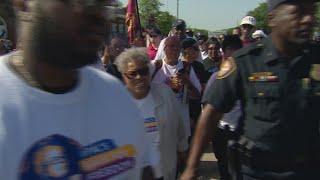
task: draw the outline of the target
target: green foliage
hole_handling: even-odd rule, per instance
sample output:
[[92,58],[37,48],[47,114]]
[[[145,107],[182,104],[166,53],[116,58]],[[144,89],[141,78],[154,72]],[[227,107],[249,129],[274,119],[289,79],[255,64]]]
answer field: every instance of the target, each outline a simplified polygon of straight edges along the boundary
[[166,10],[165,12],[159,11],[157,15],[156,16],[156,24],[159,28],[161,31],[163,35],[167,35],[171,29],[171,27],[176,18],[168,12]]
[[255,9],[249,12],[248,12],[247,16],[248,15],[255,17],[257,21],[257,28],[262,29],[268,31],[269,29],[267,22],[267,7],[268,9],[267,3],[260,3]]
[[146,26],[148,23],[150,17],[154,16],[158,16],[159,12],[160,12],[160,8],[163,4],[159,1],[161,0],[138,0],[138,4],[140,16],[140,18],[142,26],[146,27]]
[[226,30],[227,34],[228,35],[232,35],[233,31],[234,28],[237,28],[235,27],[231,27],[233,28],[229,28]]
[[[260,29],[262,29],[268,32],[270,29],[267,24],[267,4],[265,3],[260,3],[258,7],[251,11],[246,14],[255,17],[257,21],[257,27]],[[320,30],[320,3],[318,3],[317,6],[318,8],[316,14],[316,25],[315,30]]]

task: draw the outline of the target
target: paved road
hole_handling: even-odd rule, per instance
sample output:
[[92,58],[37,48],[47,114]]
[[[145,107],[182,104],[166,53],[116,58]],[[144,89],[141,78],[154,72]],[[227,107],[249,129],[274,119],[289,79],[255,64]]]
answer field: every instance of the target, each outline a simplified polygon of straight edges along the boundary
[[213,153],[212,154],[211,144],[209,144],[207,149],[206,151],[203,155],[201,159],[200,168],[200,170],[201,180],[214,180],[218,179],[218,169],[216,161],[216,159]]

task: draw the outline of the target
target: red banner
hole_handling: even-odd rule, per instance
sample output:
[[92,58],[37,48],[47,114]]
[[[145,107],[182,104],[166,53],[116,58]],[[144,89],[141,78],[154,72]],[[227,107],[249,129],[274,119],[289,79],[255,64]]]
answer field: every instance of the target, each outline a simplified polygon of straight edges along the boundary
[[128,31],[127,30],[128,34],[129,43],[132,44],[134,41],[136,35],[139,30],[138,16],[137,11],[137,1],[135,0],[128,0],[127,10],[126,17],[126,23]]

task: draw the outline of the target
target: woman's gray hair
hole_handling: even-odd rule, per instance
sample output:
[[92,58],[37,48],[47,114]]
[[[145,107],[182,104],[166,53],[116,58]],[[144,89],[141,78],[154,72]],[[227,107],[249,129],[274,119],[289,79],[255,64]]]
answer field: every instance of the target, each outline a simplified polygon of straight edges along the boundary
[[123,52],[116,58],[115,63],[118,69],[121,73],[124,73],[126,71],[128,63],[134,61],[140,61],[146,64],[147,66],[148,64],[149,66],[150,60],[148,56],[146,48],[142,48],[140,47],[138,48],[133,48],[127,49]]

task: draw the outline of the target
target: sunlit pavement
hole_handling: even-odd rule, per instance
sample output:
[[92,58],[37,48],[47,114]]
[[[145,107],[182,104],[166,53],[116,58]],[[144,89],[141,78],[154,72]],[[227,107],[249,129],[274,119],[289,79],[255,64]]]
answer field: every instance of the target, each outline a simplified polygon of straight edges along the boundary
[[202,157],[201,160],[199,172],[199,174],[202,176],[198,178],[200,179],[203,180],[214,180],[218,179],[218,169],[216,159],[213,153],[212,154],[211,144],[210,144],[205,152]]

